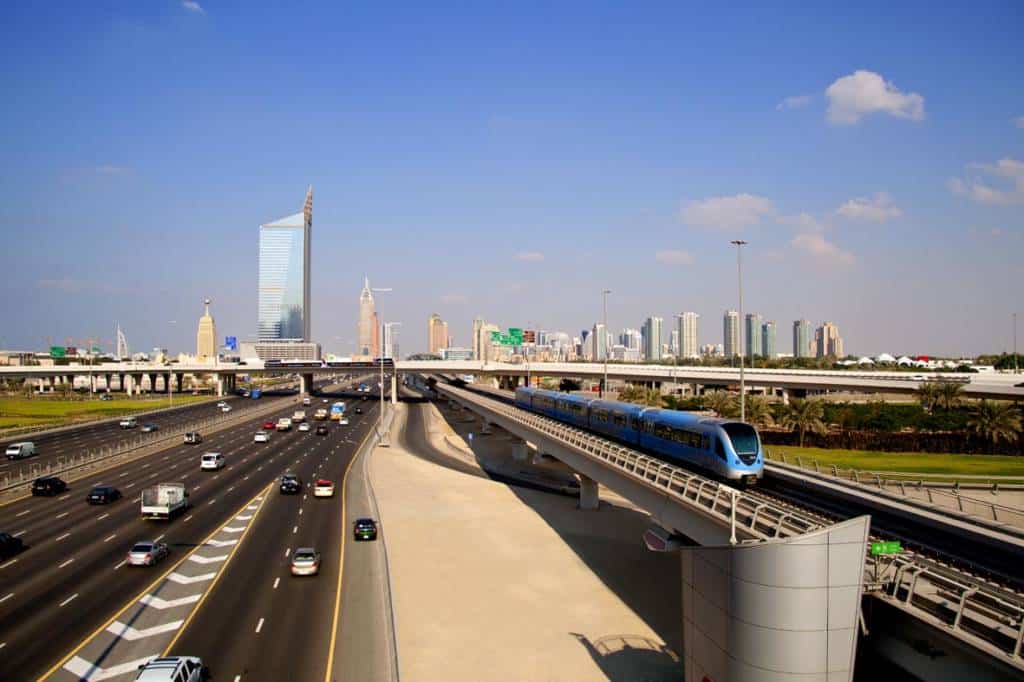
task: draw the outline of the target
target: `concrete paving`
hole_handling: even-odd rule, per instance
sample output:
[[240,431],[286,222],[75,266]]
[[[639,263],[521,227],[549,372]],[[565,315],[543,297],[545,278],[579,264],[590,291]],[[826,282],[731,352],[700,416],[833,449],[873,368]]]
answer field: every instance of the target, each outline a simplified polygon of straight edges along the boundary
[[598,511],[578,511],[573,497],[508,485],[444,466],[413,452],[432,448],[420,418],[418,433],[406,431],[409,410],[434,411],[432,404],[401,405],[390,448],[378,448],[371,458],[371,475],[386,536],[397,628],[401,673],[403,680],[681,680],[681,586],[679,556],[647,552],[641,540],[647,515],[606,499]]

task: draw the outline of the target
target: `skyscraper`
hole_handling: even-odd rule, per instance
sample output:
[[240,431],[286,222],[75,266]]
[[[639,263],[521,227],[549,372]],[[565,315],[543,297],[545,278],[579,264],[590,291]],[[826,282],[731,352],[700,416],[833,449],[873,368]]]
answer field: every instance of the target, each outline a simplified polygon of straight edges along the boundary
[[645,360],[650,361],[657,361],[662,359],[662,332],[663,318],[655,316],[651,316],[645,321],[643,329],[644,347],[644,352]]
[[441,349],[449,346],[448,341],[448,324],[438,314],[434,313],[428,319],[428,353],[439,353]]
[[749,313],[745,315],[745,352],[746,356],[751,358],[762,353],[762,318],[759,314],[753,313]]
[[310,338],[310,253],[313,191],[309,186],[302,212],[260,226],[258,288],[258,341],[296,340],[307,342]]
[[603,362],[608,352],[608,336],[603,323],[598,322],[594,324],[592,331],[589,337],[592,343],[591,356],[594,362]]
[[797,320],[793,322],[793,356],[796,358],[808,358],[813,356],[811,350],[813,339],[813,329],[811,323],[807,320]]
[[678,358],[680,354],[680,331],[677,325],[677,328],[670,330],[669,353],[675,357]]
[[217,358],[216,341],[216,331],[215,322],[209,312],[210,299],[205,299],[205,312],[199,321],[197,333],[197,346],[196,355],[197,361],[202,362]]
[[763,323],[762,328],[762,350],[761,354],[766,358],[775,358],[777,355],[777,338],[776,325],[774,321],[768,321]]
[[830,356],[838,358],[844,356],[843,340],[839,335],[838,326],[831,322],[826,321],[816,331],[815,336],[816,356],[822,358]]
[[364,278],[364,286],[361,292],[359,302],[359,318],[357,327],[358,337],[358,355],[364,358],[370,358],[374,357],[376,329],[376,318],[375,305],[368,278]]
[[723,322],[723,332],[724,336],[723,343],[725,357],[730,358],[738,356],[740,352],[740,343],[739,336],[740,330],[739,315],[737,311],[733,310],[727,310],[724,315]]
[[699,315],[694,312],[685,312],[678,316],[678,326],[680,334],[680,356],[683,358],[696,358],[700,356],[698,341],[698,325]]

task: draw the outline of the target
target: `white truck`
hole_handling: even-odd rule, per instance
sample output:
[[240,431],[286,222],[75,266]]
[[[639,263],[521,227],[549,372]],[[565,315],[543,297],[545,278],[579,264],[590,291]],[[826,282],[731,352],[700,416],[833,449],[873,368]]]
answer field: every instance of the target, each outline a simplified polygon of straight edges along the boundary
[[134,418],[123,418],[119,423],[120,429],[131,429],[136,428],[137,424],[137,420]]
[[33,456],[38,454],[34,443],[26,441],[26,442],[11,443],[6,449],[6,456],[8,460],[15,460]]
[[306,419],[306,412],[303,410],[297,410],[293,413],[292,420],[293,422],[298,423],[304,422]]
[[188,491],[183,483],[162,483],[150,487],[143,490],[141,496],[141,514],[144,519],[158,519],[163,520],[171,518],[175,515],[182,512],[190,507]]
[[292,420],[286,417],[282,417],[277,421],[276,426],[276,430],[280,432],[286,431],[290,431],[292,428]]

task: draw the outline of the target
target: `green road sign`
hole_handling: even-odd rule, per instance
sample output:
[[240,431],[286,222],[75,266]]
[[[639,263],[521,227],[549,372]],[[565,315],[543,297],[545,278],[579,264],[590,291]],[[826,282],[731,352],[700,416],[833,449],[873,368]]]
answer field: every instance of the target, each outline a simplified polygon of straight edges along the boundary
[[519,346],[523,345],[523,330],[520,328],[509,328],[507,333],[502,333],[498,331],[491,332],[491,341],[496,344],[510,346]]
[[899,554],[902,550],[900,541],[885,541],[883,542],[875,542],[871,543],[870,550],[872,556]]
[[49,353],[51,358],[64,358],[66,355],[65,348],[62,346],[50,346]]

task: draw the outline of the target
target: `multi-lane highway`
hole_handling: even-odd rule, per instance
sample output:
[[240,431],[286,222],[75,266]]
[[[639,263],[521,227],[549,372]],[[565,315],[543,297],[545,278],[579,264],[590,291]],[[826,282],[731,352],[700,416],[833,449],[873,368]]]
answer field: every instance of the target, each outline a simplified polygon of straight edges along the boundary
[[[362,402],[366,415],[352,417],[349,427],[330,423],[327,437],[308,432],[273,433],[269,444],[253,443],[253,436],[265,418],[249,419],[213,435],[199,446],[177,445],[141,459],[113,467],[76,482],[69,493],[53,498],[27,498],[0,508],[0,530],[22,537],[28,548],[0,564],[0,679],[31,679],[42,674],[68,654],[159,574],[155,570],[130,568],[123,563],[127,549],[137,540],[157,539],[170,545],[172,559],[191,550],[246,502],[285,472],[293,470],[310,483],[321,471],[338,480],[372,420],[377,402]],[[338,532],[339,512],[329,513],[340,501],[340,486],[334,499],[271,498],[259,522],[273,524],[265,531],[255,527],[250,537],[254,545],[284,534],[289,547],[309,542],[323,547],[324,574],[307,583],[333,597],[336,590],[327,587],[339,564]],[[150,484],[173,481],[186,483],[194,507],[170,523],[141,521],[137,493]],[[100,483],[114,485],[124,493],[124,499],[107,506],[90,507],[83,499],[90,488]],[[224,453],[227,467],[215,472],[199,471],[199,455],[209,450]],[[248,558],[245,554],[231,564],[231,571],[250,565],[280,572],[260,550]],[[206,613],[215,618],[217,593],[209,597],[215,606],[198,611],[194,626],[203,632]],[[269,418],[291,415],[298,397],[281,400],[281,408]],[[238,660],[225,653],[226,665],[235,665]],[[222,670],[216,653],[209,663]],[[223,584],[239,584],[230,576]],[[244,543],[238,551],[249,552]],[[312,407],[321,405],[319,396]]]

